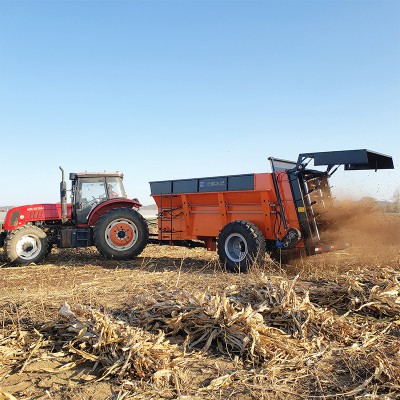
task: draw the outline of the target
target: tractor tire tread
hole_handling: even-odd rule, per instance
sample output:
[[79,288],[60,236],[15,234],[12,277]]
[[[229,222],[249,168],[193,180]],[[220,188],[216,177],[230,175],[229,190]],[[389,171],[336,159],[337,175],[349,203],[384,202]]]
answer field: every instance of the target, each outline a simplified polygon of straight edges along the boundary
[[[109,259],[124,260],[135,258],[142,252],[147,245],[149,240],[149,234],[147,222],[139,212],[133,209],[127,208],[117,208],[109,211],[99,218],[95,225],[93,236],[95,245],[100,254]],[[139,233],[139,237],[136,243],[132,247],[125,251],[120,253],[109,246],[106,241],[104,235],[106,227],[115,219],[122,217],[132,219],[137,226]]]
[[[4,242],[4,250],[5,256],[7,261],[13,265],[27,265],[33,263],[37,263],[41,261],[46,257],[48,253],[48,249],[49,245],[47,236],[45,232],[37,226],[33,225],[24,225],[9,232]],[[15,242],[19,240],[19,235],[24,232],[28,234],[30,230],[34,234],[40,239],[41,243],[41,249],[38,255],[34,259],[30,260],[23,259],[18,256],[15,246],[16,244]]]

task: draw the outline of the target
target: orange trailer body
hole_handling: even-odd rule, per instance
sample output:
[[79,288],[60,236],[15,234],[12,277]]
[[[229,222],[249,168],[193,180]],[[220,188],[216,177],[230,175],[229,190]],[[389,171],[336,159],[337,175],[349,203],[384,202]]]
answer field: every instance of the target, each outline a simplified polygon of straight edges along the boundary
[[[158,207],[158,239],[164,241],[203,240],[209,250],[215,250],[215,243],[221,229],[230,222],[237,220],[245,220],[257,225],[266,240],[274,240],[278,237],[282,237],[286,233],[280,221],[280,211],[277,197],[272,178],[272,173],[259,173],[254,175],[254,189],[249,190],[184,193],[158,194],[152,195]],[[288,223],[289,227],[300,229],[294,202],[286,174],[282,172],[275,172],[283,205],[282,210]],[[299,241],[296,247],[304,247],[303,242]]]

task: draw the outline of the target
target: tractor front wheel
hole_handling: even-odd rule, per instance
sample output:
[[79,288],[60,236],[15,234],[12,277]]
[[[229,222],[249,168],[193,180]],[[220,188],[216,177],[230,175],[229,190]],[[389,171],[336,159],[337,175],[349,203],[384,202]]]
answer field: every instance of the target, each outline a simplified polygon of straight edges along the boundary
[[32,263],[37,263],[43,260],[46,256],[48,252],[48,239],[46,233],[38,227],[31,225],[26,225],[9,232],[5,242],[4,251],[5,249],[6,258],[9,262],[15,265],[26,265]]
[[120,260],[131,259],[139,255],[147,245],[149,237],[149,233],[147,224],[144,218],[136,210],[125,208],[121,208],[111,210],[104,214],[97,222],[94,229],[94,238],[95,244],[99,252],[106,257]]
[[249,267],[255,263],[262,263],[265,256],[265,240],[259,228],[255,225],[247,221],[240,220],[236,220],[225,225],[218,236],[218,253],[220,260],[229,272],[246,272]]

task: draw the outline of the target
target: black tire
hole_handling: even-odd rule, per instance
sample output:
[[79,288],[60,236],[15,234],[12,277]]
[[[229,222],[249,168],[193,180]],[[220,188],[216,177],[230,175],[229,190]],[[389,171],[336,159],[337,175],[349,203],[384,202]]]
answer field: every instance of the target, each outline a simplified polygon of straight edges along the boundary
[[102,216],[97,222],[94,228],[94,242],[99,252],[105,257],[120,260],[132,259],[140,254],[147,245],[149,238],[148,226],[144,218],[136,210],[125,208],[117,208],[109,211]]
[[218,236],[218,253],[220,260],[229,272],[246,272],[250,266],[256,263],[262,264],[265,256],[265,240],[259,228],[255,225],[247,221],[237,220],[225,225]]
[[7,261],[15,265],[25,265],[42,261],[48,253],[48,239],[46,233],[38,227],[31,225],[26,225],[9,232],[5,241],[4,248]]

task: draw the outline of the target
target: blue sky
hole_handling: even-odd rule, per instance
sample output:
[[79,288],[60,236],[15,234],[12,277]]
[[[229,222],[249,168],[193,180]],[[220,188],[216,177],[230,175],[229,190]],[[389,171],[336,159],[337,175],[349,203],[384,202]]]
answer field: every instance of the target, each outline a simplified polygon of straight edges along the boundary
[[167,1],[40,1],[0,0],[0,148],[2,171],[0,205],[58,201],[59,164],[67,171],[124,171],[125,184],[129,197],[137,197],[145,204],[151,203],[148,181],[270,171],[268,156],[295,160],[301,152],[325,151],[365,148],[393,156],[396,169],[373,172],[336,172],[331,182],[338,195],[367,196],[389,200],[400,185],[400,1]]

